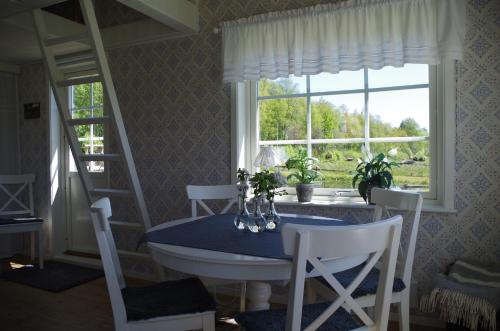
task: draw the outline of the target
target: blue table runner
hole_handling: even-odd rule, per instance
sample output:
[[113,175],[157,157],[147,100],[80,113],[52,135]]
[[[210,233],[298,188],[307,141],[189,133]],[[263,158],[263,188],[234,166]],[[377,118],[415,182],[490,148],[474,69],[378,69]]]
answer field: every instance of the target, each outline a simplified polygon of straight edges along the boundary
[[[290,256],[284,254],[282,242],[281,233],[268,231],[256,234],[248,231],[238,231],[233,224],[234,214],[223,214],[210,216],[194,221],[158,230],[147,232],[144,239],[148,242],[188,247],[230,253],[269,258],[290,260]],[[300,217],[281,216],[281,225],[288,223],[324,226],[338,226],[353,225],[350,222],[333,219],[323,218]]]

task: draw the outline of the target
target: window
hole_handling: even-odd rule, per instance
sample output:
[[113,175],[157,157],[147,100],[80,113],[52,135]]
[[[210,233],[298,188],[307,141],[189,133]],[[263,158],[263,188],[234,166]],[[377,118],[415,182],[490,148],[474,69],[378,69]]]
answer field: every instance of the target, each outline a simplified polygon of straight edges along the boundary
[[352,178],[358,159],[363,158],[362,146],[373,155],[384,153],[398,163],[401,167],[394,169],[395,185],[402,189],[422,192],[425,198],[435,204],[451,209],[453,200],[454,114],[455,103],[453,65],[430,66],[421,64],[408,64],[401,68],[387,67],[377,70],[365,69],[358,71],[347,71],[336,74],[323,73],[318,75],[273,80],[263,79],[259,81],[235,84],[233,96],[234,121],[233,128],[236,135],[233,139],[233,168],[244,166],[253,170],[252,162],[261,146],[273,146],[283,160],[297,153],[300,148],[305,149],[310,156],[318,158],[324,179],[317,184],[324,188],[314,191],[320,195],[335,195],[342,191],[352,191]]
[[[101,82],[77,85],[70,88],[70,93],[71,117],[75,119],[80,118],[88,118],[103,117],[103,88]],[[104,124],[89,124],[87,125],[77,125],[75,128],[80,147],[85,154],[104,154]],[[88,172],[104,172],[104,161],[90,161],[86,163]],[[72,158],[70,158],[70,171],[76,171],[76,167]]]

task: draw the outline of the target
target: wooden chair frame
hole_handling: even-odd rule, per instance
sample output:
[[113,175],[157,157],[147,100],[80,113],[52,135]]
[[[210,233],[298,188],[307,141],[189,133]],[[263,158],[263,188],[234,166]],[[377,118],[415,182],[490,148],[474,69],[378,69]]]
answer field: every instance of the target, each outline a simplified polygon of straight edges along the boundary
[[[0,175],[0,191],[6,195],[7,195],[7,200],[0,208],[0,216],[27,215],[34,217],[34,209],[33,186],[35,179],[35,174],[23,174],[21,175]],[[31,222],[21,222],[17,224],[8,224],[0,225],[0,234],[7,234],[29,232],[30,234],[31,244],[30,251],[32,260],[35,260],[35,245],[36,241],[35,234],[38,234],[38,244],[39,266],[42,270],[44,266],[44,241],[43,222],[29,223]],[[28,189],[28,206],[18,198]],[[5,185],[21,185],[13,192]],[[14,209],[9,208],[13,202],[16,205]]]
[[[387,329],[391,296],[401,231],[402,216],[396,216],[390,219],[369,224],[340,227],[314,226],[287,224],[283,226],[282,233],[285,254],[289,254],[294,256],[286,323],[286,331],[301,331],[302,309],[307,262],[312,265],[338,294],[337,298],[331,303],[329,307],[303,330],[312,331],[318,328],[337,310],[341,307],[348,306],[366,326],[356,330],[371,330],[378,331]],[[348,287],[344,288],[332,274],[322,261],[366,254],[369,257],[365,265],[357,276]],[[363,310],[361,306],[352,296],[353,292],[376,264],[382,258],[382,264],[375,302],[375,316],[374,320]]]
[[[227,213],[232,206],[238,202],[238,191],[236,185],[187,185],[186,189],[188,197],[191,201],[192,218],[198,216],[197,210],[199,204],[204,211],[210,215],[215,215],[215,212],[209,208],[203,200],[227,200],[228,204],[221,210],[220,214]],[[241,282],[240,301],[240,311],[245,311],[246,301],[246,282]],[[206,279],[204,280],[212,285],[218,285],[236,283],[233,281]],[[216,293],[216,289],[214,289],[214,293]]]
[[126,287],[125,280],[121,268],[113,236],[110,228],[109,219],[112,215],[111,207],[109,198],[104,197],[98,200],[91,205],[91,216],[96,235],[100,253],[103,264],[107,285],[110,297],[115,325],[115,329],[119,331],[137,331],[186,330],[203,329],[203,331],[215,331],[215,311],[209,311],[201,313],[176,315],[129,322],[127,318],[126,310],[121,290]]
[[238,191],[235,185],[215,185],[211,186],[191,185],[187,185],[186,189],[188,197],[191,201],[192,217],[198,217],[197,209],[197,205],[200,205],[204,211],[208,213],[208,215],[215,215],[214,211],[209,208],[203,200],[228,200],[228,204],[221,210],[221,214],[227,213],[232,206],[237,202]]
[[[409,317],[410,303],[411,279],[417,237],[423,201],[422,196],[418,193],[388,190],[378,188],[374,188],[371,193],[372,201],[376,204],[374,212],[374,220],[378,221],[385,217],[391,217],[394,213],[403,214],[403,222],[410,222],[408,239],[404,245],[401,243],[399,248],[398,265],[396,276],[404,281],[405,287],[404,291],[392,293],[391,303],[398,303],[399,325],[400,331],[410,331],[410,325]],[[311,286],[313,292],[319,293],[326,298],[331,298],[332,291],[320,282],[315,281]],[[367,295],[362,297],[359,297],[355,300],[363,307],[373,307],[375,304],[375,295]]]

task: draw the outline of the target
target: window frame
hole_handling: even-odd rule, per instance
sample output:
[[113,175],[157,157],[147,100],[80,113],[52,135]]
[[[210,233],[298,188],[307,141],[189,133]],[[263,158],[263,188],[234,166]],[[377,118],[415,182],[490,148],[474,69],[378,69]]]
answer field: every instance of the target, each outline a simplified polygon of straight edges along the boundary
[[[455,116],[456,100],[455,61],[448,61],[436,66],[429,66],[429,99],[430,103],[429,126],[429,139],[431,159],[430,166],[430,179],[429,192],[424,192],[423,196],[426,206],[437,211],[453,211],[455,169],[454,164],[455,142]],[[256,171],[252,161],[257,155],[259,148],[259,121],[258,114],[257,81],[248,81],[243,83],[233,83],[231,87],[232,123],[232,169],[234,175],[239,167],[245,167],[252,172]],[[316,188],[314,195],[324,200],[324,196],[336,197],[349,189],[327,188]],[[367,90],[372,92],[382,90],[386,91],[397,90],[394,88],[376,88]],[[328,92],[309,94],[308,101],[311,96],[333,94]],[[288,194],[295,194],[295,188],[287,188]],[[371,143],[378,138],[367,138]],[[312,137],[307,137],[305,141],[311,141]],[[236,181],[235,176],[233,175],[231,180]],[[286,98],[286,96],[279,96],[278,98]],[[326,205],[322,201],[320,205]],[[360,138],[366,140],[366,131],[365,138]],[[298,94],[292,97],[302,95]]]
[[[95,82],[93,83],[87,83],[83,85],[90,85],[90,106],[82,107],[73,107],[74,95],[74,90],[77,85],[72,85],[67,88],[68,93],[69,113],[70,118],[73,118],[73,112],[78,111],[89,111],[91,114],[90,118],[93,118],[95,116],[94,111],[98,110],[102,110],[103,117],[105,114],[104,98],[102,104],[96,104],[94,98],[94,86]],[[102,137],[96,136],[94,134],[94,124],[89,124],[91,137],[88,139],[77,137],[79,142],[90,142],[91,149],[91,153],[98,154],[106,154],[106,143],[107,139],[106,136],[107,128],[105,123],[102,123],[104,131]],[[87,171],[90,173],[97,174],[106,173],[106,164],[102,161],[89,161],[89,165],[87,165]],[[92,169],[91,163],[95,163],[96,162],[102,162],[102,171],[96,171]],[[94,142],[100,142],[102,143],[102,153],[95,153],[94,151],[94,147],[100,147],[101,145],[96,145],[94,146]],[[74,161],[75,160],[71,160],[71,156],[70,154],[69,169],[70,172],[76,172],[76,166],[73,165]]]

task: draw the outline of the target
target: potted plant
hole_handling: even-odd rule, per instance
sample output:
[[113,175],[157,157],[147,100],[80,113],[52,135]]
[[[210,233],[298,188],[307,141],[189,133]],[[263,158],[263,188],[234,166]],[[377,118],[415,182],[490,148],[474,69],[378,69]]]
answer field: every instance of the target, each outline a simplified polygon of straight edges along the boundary
[[371,191],[373,187],[385,188],[386,189],[390,188],[393,183],[393,177],[391,173],[392,167],[399,167],[398,163],[389,161],[383,153],[381,153],[372,158],[368,158],[363,161],[359,160],[359,163],[356,169],[356,173],[353,178],[352,183],[354,189],[359,181],[358,188],[358,192],[365,201],[371,204]]
[[319,171],[319,163],[318,159],[307,156],[307,152],[304,150],[300,150],[297,156],[288,159],[285,164],[288,169],[296,169],[296,172],[289,174],[287,179],[295,178],[298,182],[296,186],[297,197],[299,202],[310,202],[312,198],[314,187],[313,182],[322,176]]
[[[250,183],[253,189],[255,206],[254,215],[255,218],[263,219],[265,221],[261,229],[258,229],[259,233],[265,229],[274,230],[279,226],[280,218],[275,209],[274,200],[276,196],[286,195],[286,190],[277,190],[286,184],[282,179],[281,173],[271,173],[268,169],[255,173],[250,179]],[[266,198],[269,202],[269,207],[266,215],[262,216],[260,208],[263,198]]]

